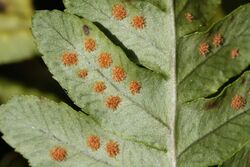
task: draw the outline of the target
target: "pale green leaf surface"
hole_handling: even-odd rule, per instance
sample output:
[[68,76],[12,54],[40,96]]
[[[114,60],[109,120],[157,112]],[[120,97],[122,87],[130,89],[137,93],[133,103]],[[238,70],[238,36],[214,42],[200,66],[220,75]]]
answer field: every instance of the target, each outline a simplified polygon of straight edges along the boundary
[[[250,33],[250,22],[245,20],[250,17],[250,5],[244,5],[216,24],[208,31],[204,33],[197,33],[182,38],[179,42],[177,51],[178,55],[177,60],[177,75],[178,89],[181,93],[179,96],[181,101],[190,101],[202,97],[208,96],[216,92],[220,86],[234,76],[238,75],[249,66],[249,53],[250,47],[249,43]],[[206,41],[209,45],[209,53],[205,56],[201,56],[199,53],[199,45]],[[223,44],[219,47],[215,47],[212,42],[213,38],[216,33],[220,33],[223,38]],[[231,58],[231,51],[235,48],[239,50],[239,56],[235,58]]]
[[[105,131],[94,119],[82,113],[78,113],[65,104],[63,103],[58,104],[43,98],[38,98],[34,96],[20,96],[12,99],[8,104],[1,107],[1,111],[0,124],[1,130],[5,135],[2,137],[12,145],[26,157],[30,159],[30,164],[35,167],[42,167],[46,166],[51,167],[67,167],[71,166],[78,167],[111,167],[126,166],[135,167],[143,164],[151,166],[163,166],[163,152],[159,152],[146,146],[143,144],[123,139]],[[65,160],[61,162],[52,161],[49,152],[54,146],[59,146],[65,148],[67,151],[67,156]],[[119,143],[120,153],[114,159],[108,156],[105,149],[105,145],[110,139]],[[96,151],[92,151],[87,145],[86,140],[89,135],[96,135],[100,137],[101,141],[101,147]]]
[[222,164],[220,167],[249,167],[250,165],[250,146],[249,144],[245,146],[242,150],[237,153],[231,158]]
[[[108,127],[107,130],[125,137],[144,143],[158,149],[161,147],[166,150],[164,136],[168,136],[168,129],[160,126],[159,122],[155,122],[142,115],[154,112],[143,110],[137,117],[137,114],[141,109],[127,107],[132,105],[128,102],[125,109],[119,108],[115,113],[107,111],[103,105],[103,98],[100,100],[94,93],[94,97],[88,94],[87,98],[83,99],[86,95],[82,94],[76,95],[80,92],[86,91],[91,92],[92,90],[89,82],[103,77],[107,79],[108,83],[113,82],[110,76],[111,72],[106,73],[96,67],[95,62],[98,50],[90,55],[83,52],[82,43],[84,36],[82,30],[82,25],[85,24],[90,27],[90,36],[101,41],[98,45],[106,50],[105,43],[108,42],[108,49],[113,50],[112,44],[90,23],[69,14],[64,14],[56,11],[52,12],[43,12],[36,15],[34,22],[34,34],[41,52],[45,54],[44,59],[54,76],[67,91],[76,104],[81,107],[101,123],[102,126]],[[179,100],[178,109],[178,114],[176,134],[176,157],[178,166],[197,166],[213,165],[221,162],[229,157],[236,151],[240,149],[249,139],[249,132],[247,126],[248,119],[247,115],[248,111],[246,106],[242,112],[236,112],[230,109],[230,99],[238,92],[229,90],[230,94],[225,99],[225,110],[229,111],[228,115],[209,115],[204,111],[205,116],[201,114],[202,111],[199,105],[203,106],[210,101],[202,99],[191,103],[183,104]],[[168,82],[156,74],[140,68],[130,62],[125,55],[121,55],[122,51],[115,47],[115,53],[119,59],[123,59],[117,64],[121,64],[126,69],[128,76],[138,74],[135,78],[140,80],[143,86],[151,90],[155,90],[147,93],[141,92],[144,100],[159,90],[166,93],[166,89]],[[73,67],[65,67],[60,60],[62,54],[66,49],[77,51],[78,55],[83,56],[83,60],[79,59],[79,63]],[[89,86],[78,87],[77,81],[76,70],[85,67],[87,67],[95,72],[96,70],[104,74],[88,79],[80,82],[81,86],[84,82]],[[163,104],[165,99],[152,97],[153,102],[145,103],[148,105],[157,104],[156,106]],[[200,120],[200,116],[204,118],[210,126],[201,127],[196,125]],[[236,131],[232,135],[232,140],[224,138],[223,134],[227,135],[229,130]],[[157,90],[155,87],[151,88],[154,84],[149,84],[143,82],[143,78],[148,80],[153,83],[158,80]],[[121,123],[122,120],[134,121],[143,120],[136,124],[130,124],[132,127],[125,123]],[[152,135],[153,129],[144,128],[151,126],[160,127],[158,132]],[[230,123],[236,123],[243,122],[243,128],[235,127]],[[230,87],[241,92],[247,89],[240,89],[238,85]],[[141,134],[136,136],[136,133],[141,133],[142,129],[144,134],[150,138],[141,138]],[[248,6],[245,6],[235,13],[242,14]],[[56,46],[53,46],[52,38],[59,39]],[[220,149],[214,148],[213,145],[220,145],[225,146]],[[120,90],[124,90],[127,84],[121,84]],[[91,100],[101,102],[99,103],[95,102],[93,106]],[[182,91],[183,94],[190,90],[187,89]],[[216,120],[208,119],[209,117],[217,118]],[[221,82],[215,91],[224,83]],[[107,90],[109,94],[117,91],[111,91]],[[159,109],[165,113],[164,107]],[[203,150],[204,154],[202,154],[197,150]],[[244,59],[240,59],[239,62],[247,61]],[[190,114],[194,116],[190,121]],[[156,118],[163,119],[155,114]],[[157,76],[155,80],[151,76]],[[124,95],[126,91],[120,91]],[[225,144],[232,146],[227,148]],[[216,84],[214,80],[211,85]],[[160,137],[161,141],[155,139]],[[159,141],[158,143],[153,143],[153,141]],[[113,83],[112,86],[116,85],[118,83]],[[145,126],[144,121],[149,125]],[[48,34],[45,39],[44,34]],[[204,67],[204,69],[209,69],[209,67]],[[221,94],[218,98],[223,98]],[[220,24],[219,22],[214,28]],[[167,139],[166,143],[170,143]],[[163,121],[163,123],[170,124]],[[89,64],[83,64],[84,62]],[[139,97],[139,103],[141,104]]]
[[129,4],[131,4],[131,2],[139,1],[143,1],[148,2],[156,6],[162,10],[165,11],[166,9],[166,1],[164,0],[127,0],[123,1],[119,1],[121,2],[125,2]]
[[[106,76],[107,82],[111,82],[115,85],[110,77],[110,71],[104,74],[102,70],[99,70],[104,75],[95,75],[89,80],[77,79],[76,70],[86,66],[94,72],[99,69],[95,64],[97,51],[92,54],[85,54],[82,47],[82,42],[84,38],[81,28],[83,24],[89,25],[91,34],[90,36],[101,41],[98,46],[103,47],[106,51],[105,43],[108,42],[108,49],[113,50],[112,45],[92,24],[69,14],[64,14],[57,11],[52,12],[41,12],[36,15],[34,22],[34,34],[38,42],[38,45],[42,53],[45,54],[44,59],[55,77],[66,90],[74,101],[96,119],[109,131],[134,140],[139,141],[158,149],[161,147],[166,150],[164,136],[167,136],[167,128],[161,127],[159,123],[154,122],[143,116],[146,112],[144,110],[137,116],[141,109],[126,107],[131,106],[128,102],[124,110],[122,106],[116,112],[108,111],[103,104],[103,98],[99,99],[97,95],[91,96],[92,92],[91,86],[88,85],[97,79],[100,80],[100,77]],[[236,91],[228,90],[231,94],[227,96],[224,107],[228,112],[224,115],[218,116],[218,113],[214,115],[208,115],[208,112],[201,112],[201,107],[210,101],[202,99],[189,104],[179,104],[178,108],[177,133],[176,157],[179,166],[197,166],[212,165],[221,162],[231,156],[236,150],[241,148],[246,141],[249,140],[249,132],[247,129],[247,124],[243,124],[245,129],[232,127],[231,122],[242,122],[247,123],[249,118],[246,116],[248,111],[246,107],[242,112],[235,112],[230,109],[230,100]],[[115,52],[118,58],[123,60],[119,64],[123,62],[122,66],[126,69],[129,78],[130,71],[133,71],[133,75],[138,74],[137,79],[139,78],[142,83],[142,85],[153,91],[146,93],[142,92],[144,100],[157,90],[164,90],[164,84],[165,80],[161,81],[161,77],[156,74],[140,68],[130,62],[125,55],[119,55],[123,52],[116,47]],[[73,67],[65,67],[61,61],[61,55],[65,48],[69,48],[69,50],[76,50],[78,54],[86,59],[79,59],[79,63]],[[156,84],[149,84],[143,82],[143,78],[148,80],[153,81],[152,76],[158,76],[155,80],[159,80],[157,89],[149,87]],[[231,134],[233,141],[225,139],[217,134],[226,134],[230,130],[234,130],[236,134]],[[220,149],[213,149],[213,144],[222,145],[224,144],[230,144],[231,147],[223,147],[223,155]],[[201,118],[203,116],[209,126],[204,125],[204,128],[198,125],[194,126]],[[136,121],[141,120],[140,124],[130,123],[130,127],[127,123],[121,123],[122,120],[131,121]],[[157,98],[158,100],[150,103],[147,105],[164,103],[163,99]],[[85,99],[80,99],[87,95],[81,94],[84,90],[90,92]],[[203,150],[206,159],[201,161],[203,155],[196,150]],[[56,39],[60,39],[54,47],[51,38]],[[146,138],[142,138],[140,134],[143,128],[143,134],[150,137]],[[126,84],[121,83],[120,90],[124,90],[124,86],[126,89]],[[239,91],[239,85],[230,88]],[[153,143],[158,137],[162,140],[154,144]],[[99,101],[99,103],[95,102],[93,106],[91,100]],[[159,130],[152,135],[153,129]],[[215,120],[207,118],[211,117],[218,118]],[[117,91],[111,91],[107,90],[109,94]],[[241,87],[241,92],[247,88]],[[151,126],[155,127],[151,129],[145,128]],[[190,114],[194,116],[190,121]],[[149,125],[145,127],[144,121]],[[155,98],[150,98],[151,101],[157,99]],[[44,34],[48,34],[45,39]],[[77,84],[77,80],[82,80]],[[210,145],[211,149],[207,149]],[[222,95],[217,98],[222,98]]]
[[[250,74],[248,71],[234,83],[228,87],[217,97],[209,99],[200,99],[192,102],[179,105],[178,112],[179,112],[177,122],[177,150],[179,165],[184,167],[189,166],[210,166],[222,163],[225,159],[227,159],[234,153],[241,149],[250,139],[250,129],[249,125],[250,117],[250,101],[248,93],[250,89]],[[242,109],[238,110],[231,108],[231,102],[234,96],[241,95],[246,100],[246,104]]]
[[4,64],[14,62],[20,61],[32,57],[38,53],[30,30],[31,22],[31,18],[33,11],[31,4],[31,0],[9,0],[7,1],[3,1],[6,6],[5,10],[0,12],[0,64]]
[[[221,0],[176,0],[175,3],[175,11],[177,35],[179,37],[181,37],[187,34],[192,33],[199,30],[209,26],[213,23],[214,19],[218,13],[218,7],[220,6]],[[193,16],[193,20],[191,21],[190,21],[186,19],[186,14],[189,13]]]
[[[165,11],[167,7],[166,2],[165,0],[143,0],[145,1],[147,1],[153,4],[158,7],[162,10]],[[142,1],[142,0],[134,0],[137,1]]]
[[[132,49],[136,54],[140,63],[149,68],[158,71],[168,74],[169,64],[165,63],[170,61],[168,59],[171,48],[171,38],[173,35],[169,29],[171,28],[167,28],[171,22],[169,18],[170,13],[166,12],[162,12],[152,7],[146,2],[141,0],[133,1],[129,1],[129,3],[125,3],[121,0],[113,0],[101,1],[97,0],[93,1],[85,0],[64,0],[64,2],[68,12],[90,19],[92,21],[99,22],[111,31],[128,49]],[[203,0],[199,1],[189,0],[179,0],[175,1],[176,29],[177,37],[181,37],[192,32],[194,32],[204,27],[208,27],[212,23],[212,19],[217,16],[215,8],[218,8],[220,4],[220,0]],[[147,23],[147,27],[142,31],[135,31],[129,26],[131,17],[135,12],[131,12],[132,14],[128,16],[130,18],[119,22],[112,17],[112,5],[118,3],[124,3],[129,14],[132,9],[137,8],[143,16],[145,16]],[[167,1],[147,0],[158,7],[165,6],[163,9],[167,9]],[[185,13],[191,13],[194,18],[192,22],[187,21],[185,17]],[[204,25],[211,21],[209,25]],[[137,35],[137,39],[133,37]]]
[[[118,22],[112,15],[112,7],[114,4],[121,3],[121,0],[102,0],[104,1],[96,0],[65,0],[64,2],[68,12],[84,17],[92,21],[98,22],[102,24],[105,28],[109,29],[128,49],[132,49],[135,53],[138,58],[140,63],[145,66],[158,72],[162,72],[163,74],[168,76],[172,61],[171,62],[171,57],[172,43],[167,43],[173,39],[173,35],[171,30],[171,26],[168,26],[168,24],[172,23],[171,13],[166,14],[166,13],[160,10],[155,6],[150,3],[141,1],[132,1],[129,3],[124,3],[128,16],[124,19]],[[131,20],[135,15],[144,16],[146,21],[146,26],[141,30],[137,30],[131,26]]]
[[[166,143],[165,132],[167,131],[166,120],[166,103],[162,97],[167,90],[165,80],[155,73],[148,71],[133,64],[126,56],[121,49],[111,43],[92,23],[69,14],[65,14],[58,11],[49,12],[45,11],[36,14],[34,18],[33,27],[33,32],[38,44],[40,51],[44,54],[43,59],[56,79],[68,93],[74,102],[85,111],[90,114],[104,126],[108,130],[128,138],[151,145],[157,149],[166,150],[165,143]],[[112,56],[113,61],[112,66],[121,66],[126,72],[126,77],[124,81],[118,83],[112,79],[112,67],[105,69],[101,69],[96,62],[98,55],[104,51],[109,52]],[[79,63],[74,66],[65,66],[62,62],[62,54],[68,51],[72,51],[77,53]],[[115,112],[107,108],[105,104],[106,98],[112,95],[121,97],[121,102]],[[96,40],[97,49],[91,53],[84,51],[83,44],[83,40],[90,37]],[[139,81],[142,86],[140,93],[135,95],[131,94],[128,88],[129,83],[134,80]],[[96,81],[103,81],[107,88],[102,94],[93,92],[93,85]],[[78,77],[77,73],[79,69],[87,69],[89,74],[85,79]],[[87,25],[90,30],[90,36],[85,36],[82,30],[83,25]],[[158,129],[158,133],[155,135],[155,129]]]

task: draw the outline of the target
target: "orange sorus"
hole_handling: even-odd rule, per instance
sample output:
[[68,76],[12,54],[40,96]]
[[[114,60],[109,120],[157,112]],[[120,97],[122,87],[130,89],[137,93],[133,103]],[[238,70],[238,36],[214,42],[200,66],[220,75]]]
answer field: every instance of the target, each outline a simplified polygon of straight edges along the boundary
[[65,160],[67,155],[67,151],[63,148],[59,146],[57,146],[53,147],[50,151],[50,156],[53,160],[57,161],[61,161]]
[[236,110],[238,110],[244,107],[246,103],[245,99],[241,96],[240,95],[236,95],[232,98],[231,103],[231,107]]
[[118,155],[120,151],[119,146],[120,145],[116,144],[118,143],[111,140],[106,144],[106,152],[107,152],[109,157],[114,157]]
[[69,66],[77,64],[78,61],[77,54],[72,52],[73,53],[67,52],[65,53],[64,53],[62,57],[62,61],[64,65]]
[[101,53],[98,57],[98,63],[101,68],[106,68],[110,67],[110,66],[112,63],[112,59],[110,54],[106,52]]
[[89,147],[94,151],[98,150],[100,147],[100,138],[98,136],[92,135],[90,136],[88,136],[87,141],[87,143],[88,147]]
[[139,93],[141,88],[141,84],[137,81],[131,81],[129,85],[129,89],[133,95]]
[[109,96],[108,98],[107,96],[105,103],[107,108],[114,110],[116,110],[121,101],[121,98],[118,96]]
[[239,49],[237,48],[233,48],[231,51],[230,55],[232,59],[234,59],[239,56]]
[[106,88],[106,87],[105,83],[101,81],[96,81],[98,82],[95,82],[93,86],[93,90],[97,93],[103,93]]
[[199,49],[197,50],[199,50],[199,54],[202,56],[206,56],[209,52],[209,45],[205,42],[204,42],[199,45]]
[[131,25],[136,29],[143,29],[145,26],[145,18],[142,16],[135,16],[132,18]]
[[88,74],[88,71],[86,69],[82,69],[77,72],[79,73],[77,73],[80,78],[86,78]]
[[96,48],[96,44],[95,40],[91,38],[87,38],[86,40],[85,38],[84,45],[85,51],[90,52],[94,51]]
[[216,33],[213,37],[213,41],[212,42],[215,47],[217,47],[221,46],[223,42],[223,38],[221,34],[220,33]]
[[119,67],[120,66],[115,66],[114,68],[113,66],[112,73],[112,79],[117,82],[121,82],[122,81],[126,78],[126,74],[123,68]]
[[185,17],[187,21],[192,22],[193,20],[193,15],[191,13],[187,12],[186,14],[185,12]]
[[127,14],[126,10],[124,6],[125,5],[119,4],[114,4],[112,8],[112,13],[113,17],[117,20],[124,20],[122,19],[126,18]]

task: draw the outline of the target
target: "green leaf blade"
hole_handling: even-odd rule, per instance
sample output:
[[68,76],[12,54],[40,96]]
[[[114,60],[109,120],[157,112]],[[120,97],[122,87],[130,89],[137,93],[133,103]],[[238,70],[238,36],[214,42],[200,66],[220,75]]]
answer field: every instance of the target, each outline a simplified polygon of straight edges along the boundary
[[[167,24],[172,22],[171,17],[154,6],[148,2],[138,1],[127,3],[119,0],[103,1],[100,4],[98,0],[93,1],[85,0],[86,1],[70,0],[65,0],[64,3],[66,7],[68,12],[84,17],[94,22],[98,22],[102,24],[105,28],[109,29],[128,49],[132,49],[135,53],[138,58],[140,63],[148,68],[158,72],[160,72],[167,76],[170,74],[168,72],[172,62],[171,56],[172,45],[167,42],[168,40],[172,39],[172,33],[171,28],[165,29],[162,27],[172,27]],[[115,4],[123,4],[127,10],[128,16],[123,20],[119,21],[115,20],[112,14],[112,6]],[[131,26],[131,21],[134,16],[142,16],[146,19],[145,29],[137,30]]]
[[[58,11],[41,11],[36,14],[33,21],[33,33],[35,37],[40,51],[44,54],[43,58],[53,76],[68,93],[77,106],[90,115],[86,116],[82,113],[71,116],[72,109],[64,105],[60,108],[57,104],[46,103],[55,110],[48,110],[45,118],[37,121],[33,118],[39,118],[39,112],[31,115],[26,109],[45,112],[46,107],[42,104],[30,102],[30,99],[20,99],[28,103],[24,108],[21,104],[15,111],[25,109],[18,120],[21,122],[27,119],[34,125],[38,122],[40,129],[46,129],[58,139],[66,142],[65,147],[73,149],[72,154],[80,146],[86,133],[94,133],[101,137],[105,144],[108,139],[113,139],[119,143],[121,153],[114,158],[108,157],[103,142],[101,150],[93,153],[84,145],[79,151],[79,158],[71,158],[80,164],[84,153],[84,161],[91,162],[100,162],[100,167],[103,163],[109,166],[142,166],[149,167],[153,166],[180,167],[200,167],[220,164],[238,151],[249,142],[250,134],[248,122],[249,122],[249,71],[242,75],[249,63],[247,56],[249,36],[248,32],[249,24],[243,20],[249,16],[249,5],[245,5],[232,14],[216,24],[206,32],[196,33],[178,38],[178,23],[174,24],[174,8],[173,1],[166,1],[166,10],[159,9],[156,1],[141,2],[137,1],[129,3],[122,2],[128,11],[129,17],[122,22],[117,22],[112,15],[112,5],[121,1],[111,1],[65,0],[66,5],[71,13],[86,17],[92,21],[98,22],[109,28],[120,40],[125,41],[127,34],[119,30],[122,24],[129,25],[129,21],[134,14],[142,14],[148,17],[159,19],[148,22],[146,26],[150,28],[149,34],[142,31],[135,32],[135,36],[126,42],[132,47],[125,46],[135,52],[142,64],[153,71],[147,69],[137,65],[129,60],[123,50],[116,46],[91,22],[71,14]],[[99,55],[104,52],[110,53],[112,60],[107,68],[102,68],[99,63]],[[143,42],[147,43],[150,36],[157,45],[150,45],[149,49],[156,50],[155,55],[150,55]],[[208,52],[202,55],[199,46],[202,42],[207,42],[210,46]],[[223,39],[218,46],[214,46],[213,36],[217,33],[221,34]],[[155,25],[150,26],[156,22],[167,29],[161,31],[153,32]],[[102,90],[98,92],[95,87],[96,81],[102,81],[105,87],[99,85]],[[206,21],[214,14],[204,11],[202,17]],[[162,46],[167,54],[161,55],[154,46]],[[88,43],[88,47],[95,45],[93,50],[86,50],[86,39],[92,39],[92,43]],[[61,116],[54,116],[54,111],[68,110]],[[227,81],[231,78],[237,77],[240,75],[239,79],[227,85]],[[204,8],[195,6],[193,2],[191,7],[198,11]],[[12,141],[18,149],[19,145],[13,141],[14,136],[5,139]],[[13,116],[9,115],[2,120],[4,125],[8,125],[9,121],[5,122],[6,118]],[[138,81],[137,85],[130,87],[131,81]],[[114,67],[119,67],[119,72],[114,75]],[[164,35],[169,38],[167,42],[161,39]],[[83,69],[87,71],[79,76],[78,72]],[[137,49],[135,45],[136,40],[141,41]],[[70,165],[75,163],[70,160],[64,163]],[[112,96],[117,96],[111,101],[107,100]],[[237,50],[232,57],[232,48]],[[4,128],[4,132],[8,137],[9,132]],[[158,18],[160,12],[165,19]],[[188,7],[191,1],[185,1]],[[130,89],[137,89],[133,94]],[[71,148],[72,143],[78,145]],[[211,1],[212,4],[219,1]],[[70,126],[64,126],[64,122]],[[240,36],[239,41],[236,36]],[[238,24],[242,25],[239,29]],[[47,164],[55,162],[46,162]]]
[[248,143],[243,149],[238,152],[231,158],[222,164],[220,167],[248,167],[250,164],[250,158],[249,160],[250,152],[250,148]]
[[[40,12],[34,17],[33,28],[33,32],[38,44],[40,51],[44,54],[43,59],[56,79],[68,93],[75,103],[85,111],[91,115],[103,126],[109,131],[128,138],[150,145],[154,148],[162,150],[166,150],[166,140],[165,136],[167,129],[165,100],[161,98],[162,92],[151,92],[158,87],[165,89],[165,81],[157,74],[141,68],[130,62],[122,50],[111,43],[94,25],[87,21],[80,19],[75,16],[57,11],[50,12],[49,11]],[[97,65],[96,61],[99,54],[104,51],[111,53],[113,61],[112,66],[120,66],[126,71],[126,79],[120,83],[115,82],[112,78],[112,67],[108,69],[100,69]],[[62,63],[62,54],[66,51],[75,51],[78,55],[78,64],[69,68]],[[96,40],[98,48],[92,53],[87,53],[83,47],[83,40],[90,37]],[[106,103],[108,97],[113,95],[121,97],[121,101],[115,110],[109,109]],[[134,80],[139,81],[142,87],[137,95],[132,95],[128,87],[129,83]],[[107,87],[103,93],[97,93],[93,91],[93,85],[97,81],[103,81]],[[83,69],[88,69],[88,75],[85,79],[81,78],[77,75],[78,70]],[[86,37],[82,30],[82,25],[88,25],[91,35]],[[128,128],[127,124],[134,125]],[[54,40],[59,41],[54,45]],[[156,134],[154,129],[159,129]],[[126,118],[126,122],[122,121]],[[141,119],[143,120],[138,124]],[[143,131],[140,129],[146,129]]]
[[[249,41],[249,29],[250,25],[249,22],[245,22],[245,18],[249,17],[250,4],[242,6],[224,19],[213,26],[209,31],[202,33],[197,33],[183,38],[179,41],[178,50],[178,71],[178,88],[181,93],[179,98],[185,101],[191,101],[195,99],[208,96],[216,92],[219,88],[222,85],[230,79],[240,74],[248,67],[249,63],[248,51],[250,48],[247,41]],[[218,47],[214,47],[213,42],[214,34],[220,33],[223,39],[223,43]],[[201,43],[207,43],[209,46],[209,53],[205,56],[200,55],[199,48]],[[239,54],[237,58],[232,58],[232,49],[238,49]]]
[[[218,9],[221,3],[221,0],[209,0],[211,1],[201,0],[198,1],[194,0],[176,0],[175,3],[175,16],[176,20],[177,36],[178,38],[201,30],[206,28],[213,24],[214,20],[215,17],[217,21],[221,16],[215,16],[218,15]],[[191,14],[192,18],[188,19],[187,14]]]
[[[209,99],[201,99],[188,103],[184,104],[179,108],[178,127],[178,143],[177,147],[178,151],[178,161],[180,166],[207,166],[220,164],[234,153],[239,150],[249,141],[250,135],[250,129],[248,123],[250,119],[249,109],[250,109],[248,92],[246,90],[250,89],[249,85],[250,77],[249,72],[247,72],[236,81],[236,82],[229,86],[217,97]],[[232,108],[232,100],[237,94],[243,97],[246,103],[242,108],[238,109]],[[200,156],[204,156],[203,160],[199,162]]]
[[[117,137],[104,131],[99,125],[95,123],[92,118],[82,113],[78,113],[65,104],[63,103],[58,104],[44,98],[42,99],[32,96],[23,96],[12,99],[8,104],[1,107],[1,115],[0,120],[1,130],[4,134],[4,139],[12,145],[16,147],[17,151],[22,152],[25,157],[29,158],[32,166],[44,166],[48,165],[52,167],[63,166],[72,166],[80,167],[89,165],[102,167],[107,166],[137,166],[141,163],[162,166],[164,162],[159,160],[164,154],[149,148],[142,144],[131,141],[127,141]],[[67,156],[65,160],[61,162],[54,161],[50,156],[49,151],[55,146],[61,146],[67,150]],[[105,148],[105,144],[110,140],[118,141],[119,145],[120,151],[116,158],[110,158],[107,154]],[[99,136],[101,140],[101,147],[96,151],[92,151],[87,145],[86,140],[88,136],[93,134]],[[140,163],[136,157],[141,155],[143,155]]]

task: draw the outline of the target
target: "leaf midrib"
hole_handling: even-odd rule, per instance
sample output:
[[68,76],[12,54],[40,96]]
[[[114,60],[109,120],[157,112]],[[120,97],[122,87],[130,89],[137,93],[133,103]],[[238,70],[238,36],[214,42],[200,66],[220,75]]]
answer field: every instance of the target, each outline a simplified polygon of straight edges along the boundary
[[168,152],[168,157],[170,164],[171,167],[177,167],[176,144],[176,129],[177,109],[177,78],[176,73],[177,69],[176,62],[177,49],[176,34],[176,28],[174,4],[174,0],[166,0],[166,6],[167,6],[169,10],[170,20],[168,20],[172,26],[169,26],[169,29],[172,30],[170,35],[174,35],[172,37],[172,46],[173,48],[172,53],[170,53],[172,60],[172,67],[169,72],[171,77],[169,82],[173,83],[172,84],[171,88],[169,88],[172,92],[167,96],[170,96],[172,101],[165,104],[170,104],[170,106],[172,105],[171,109],[169,110],[168,117],[168,123],[170,128],[170,132],[166,132],[166,137],[170,136],[169,137],[169,138],[166,144],[167,144]]

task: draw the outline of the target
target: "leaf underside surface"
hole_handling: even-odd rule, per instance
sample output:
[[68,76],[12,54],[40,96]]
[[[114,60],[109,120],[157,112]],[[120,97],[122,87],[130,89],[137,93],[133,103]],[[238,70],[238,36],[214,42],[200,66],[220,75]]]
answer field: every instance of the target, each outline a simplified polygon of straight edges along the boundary
[[[16,97],[1,107],[0,128],[4,135],[3,138],[29,159],[31,166],[86,166],[103,167],[107,166],[150,167],[201,167],[221,164],[240,150],[250,141],[250,130],[249,125],[250,117],[249,108],[250,73],[246,70],[249,65],[250,22],[245,20],[250,17],[250,5],[244,5],[211,26],[205,31],[200,31],[200,22],[207,22],[214,17],[214,13],[208,10],[218,6],[220,2],[215,0],[206,2],[208,7],[204,10],[190,0],[173,2],[169,0],[165,1],[150,0],[146,1],[92,0],[64,0],[66,12],[56,11],[40,11],[35,14],[33,21],[32,30],[40,52],[44,55],[43,59],[53,76],[67,92],[69,96],[83,112],[76,112],[64,103],[56,103],[46,99],[29,96]],[[67,156],[61,161],[54,161],[50,154],[50,150],[55,146],[59,146],[67,150]],[[126,11],[126,17],[121,20],[117,20],[112,12],[113,8],[117,4],[122,5]],[[109,30],[123,45],[116,45],[93,22]],[[88,144],[88,137],[94,135],[100,138],[100,147],[94,151]],[[113,141],[117,144],[115,156],[110,156],[107,146],[108,141]],[[136,15],[143,19],[143,28],[135,28],[133,21]],[[124,47],[134,52],[140,65],[130,59]],[[193,19],[186,20],[187,13],[193,14]],[[105,60],[101,55],[106,55]]]
[[221,167],[248,167],[250,164],[250,148],[248,143],[241,151],[237,153],[231,158],[222,164]]

